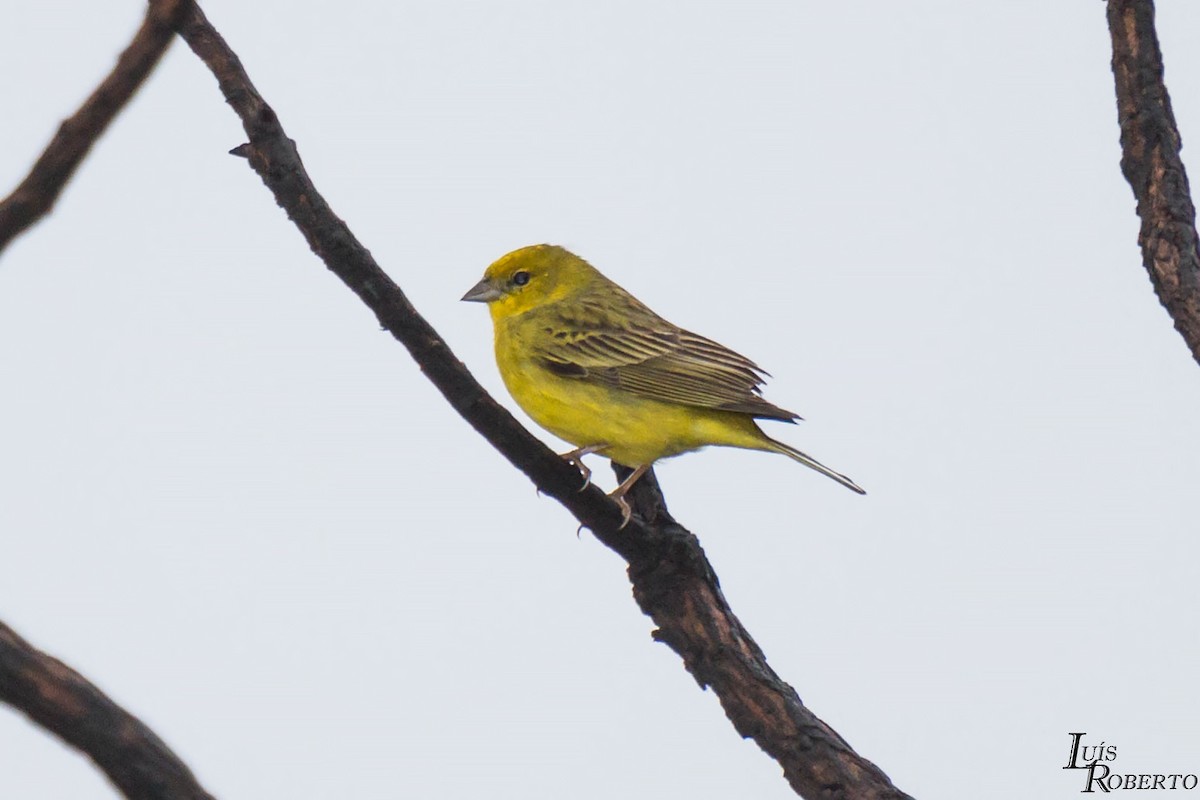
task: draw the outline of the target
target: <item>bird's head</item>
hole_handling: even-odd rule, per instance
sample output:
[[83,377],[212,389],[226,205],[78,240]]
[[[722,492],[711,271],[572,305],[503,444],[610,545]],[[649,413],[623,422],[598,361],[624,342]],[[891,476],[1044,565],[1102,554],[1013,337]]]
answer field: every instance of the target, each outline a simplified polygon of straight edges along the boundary
[[600,273],[580,257],[557,245],[540,244],[524,247],[506,254],[488,267],[482,280],[463,296],[462,300],[488,303],[494,320],[523,313],[533,308],[570,297],[585,290],[597,280],[604,280]]

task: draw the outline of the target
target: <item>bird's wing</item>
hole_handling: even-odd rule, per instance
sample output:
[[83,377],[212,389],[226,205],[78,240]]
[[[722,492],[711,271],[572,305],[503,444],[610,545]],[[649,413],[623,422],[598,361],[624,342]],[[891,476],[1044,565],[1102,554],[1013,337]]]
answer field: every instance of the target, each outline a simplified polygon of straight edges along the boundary
[[760,395],[765,372],[749,359],[710,339],[679,328],[662,319],[629,295],[591,302],[585,300],[567,304],[561,303],[539,315],[536,357],[541,364],[560,376],[610,385],[647,398],[703,408],[742,412],[758,417],[792,421],[799,417],[764,400]]

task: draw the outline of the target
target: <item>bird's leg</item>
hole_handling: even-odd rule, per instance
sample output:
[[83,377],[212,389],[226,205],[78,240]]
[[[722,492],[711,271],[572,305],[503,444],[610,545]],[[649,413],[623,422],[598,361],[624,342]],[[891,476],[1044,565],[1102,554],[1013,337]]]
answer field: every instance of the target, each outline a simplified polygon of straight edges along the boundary
[[623,529],[630,520],[632,511],[624,495],[629,491],[633,484],[649,470],[652,464],[648,463],[639,466],[608,496],[616,501],[622,510],[622,522],[618,529]]
[[584,476],[584,482],[578,491],[582,492],[590,485],[592,470],[583,462],[582,457],[589,454],[600,452],[609,446],[606,444],[595,445],[577,448],[566,453],[561,454],[560,457],[578,468]]

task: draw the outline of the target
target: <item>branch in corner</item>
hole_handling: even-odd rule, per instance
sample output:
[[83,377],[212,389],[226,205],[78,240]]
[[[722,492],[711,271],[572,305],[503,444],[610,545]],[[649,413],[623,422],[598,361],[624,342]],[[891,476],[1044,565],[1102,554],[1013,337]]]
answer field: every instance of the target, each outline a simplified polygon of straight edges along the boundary
[[142,722],[121,708],[95,686],[65,664],[33,647],[0,621],[0,700],[22,710],[31,720],[87,754],[129,800],[214,800],[199,784],[187,766]]
[[113,70],[87,99],[75,114],[64,121],[27,176],[9,196],[0,202],[0,254],[15,237],[49,213],[63,189],[91,148],[153,70],[173,38],[178,24],[189,4],[186,0],[152,0],[142,25],[127,48],[122,52]]
[[1109,0],[1107,10],[1113,50],[1112,67],[1115,81],[1122,152],[1121,168],[1135,195],[1141,225],[1138,240],[1143,253],[1143,262],[1158,296],[1194,357],[1200,363],[1200,245],[1195,224],[1196,214],[1180,152],[1181,140],[1163,78],[1163,62],[1154,24],[1153,0]]

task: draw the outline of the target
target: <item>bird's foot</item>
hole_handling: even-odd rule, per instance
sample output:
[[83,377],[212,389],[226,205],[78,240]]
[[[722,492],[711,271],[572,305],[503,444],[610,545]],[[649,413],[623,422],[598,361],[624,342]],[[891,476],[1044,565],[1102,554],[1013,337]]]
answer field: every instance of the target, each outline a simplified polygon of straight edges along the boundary
[[583,456],[600,452],[608,447],[607,443],[579,448],[560,455],[560,457],[580,470],[584,478],[584,482],[578,491],[583,492],[591,483],[592,470],[582,461]]
[[639,466],[608,496],[618,504],[622,512],[622,521],[618,531],[627,526],[632,516],[632,510],[625,496],[630,489],[650,468],[652,464],[648,463]]
[[614,493],[609,496],[614,499],[622,511],[622,521],[617,530],[623,530],[628,524],[632,515],[632,510],[630,505],[623,495],[618,496]]

